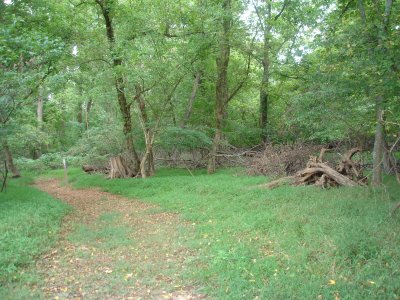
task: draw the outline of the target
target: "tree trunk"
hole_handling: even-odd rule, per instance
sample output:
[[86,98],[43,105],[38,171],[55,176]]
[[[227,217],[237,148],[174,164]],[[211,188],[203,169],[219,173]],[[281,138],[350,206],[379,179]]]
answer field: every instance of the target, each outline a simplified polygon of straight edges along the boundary
[[185,128],[186,125],[190,118],[192,111],[194,102],[196,98],[198,88],[199,88],[201,80],[201,73],[202,72],[198,71],[195,77],[194,81],[191,95],[188,102],[185,114],[180,125],[181,128]]
[[86,106],[85,113],[85,122],[86,130],[90,129],[89,128],[89,115],[92,105],[92,99],[89,99],[89,100]]
[[6,158],[6,162],[8,167],[11,171],[13,174],[13,176],[11,177],[16,178],[21,177],[20,173],[16,166],[14,164],[12,154],[8,145],[7,141],[3,141],[3,147]]
[[[39,88],[39,93],[37,101],[37,125],[39,130],[41,131],[43,126],[43,93],[42,88]],[[37,159],[40,158],[41,154],[41,145],[39,145],[38,148],[34,149],[33,152],[33,159]]]
[[41,127],[43,122],[43,95],[41,91],[39,93],[37,104],[37,120],[39,127]]
[[83,122],[83,115],[82,111],[83,103],[81,102],[78,103],[77,112],[77,122],[80,124],[84,123]]
[[131,169],[128,162],[120,155],[113,157],[110,158],[110,169],[109,178],[113,179],[116,178],[129,178],[135,176],[137,173]]
[[216,120],[215,135],[213,140],[213,144],[209,155],[209,159],[207,169],[209,174],[214,173],[216,169],[216,155],[219,149],[222,138],[222,133],[225,111],[226,106],[229,100],[228,79],[228,70],[230,55],[230,40],[229,36],[231,27],[231,0],[225,0],[222,5],[225,14],[222,18],[222,30],[219,42],[219,53],[216,60],[217,70],[216,93],[216,110],[215,108]]
[[[134,144],[132,133],[132,120],[130,110],[130,104],[127,102],[125,93],[124,80],[123,76],[118,72],[116,72],[115,79],[115,87],[117,94],[118,102],[120,110],[123,120],[123,131],[125,138],[125,146],[128,153],[132,157],[134,164],[133,169],[138,173],[140,165],[140,160],[138,155],[135,149]],[[122,66],[122,59],[118,57],[118,53],[116,53],[115,48],[115,41],[114,30],[112,22],[111,9],[112,6],[109,0],[105,0],[104,2],[100,0],[96,0],[96,2],[100,7],[105,21],[107,38],[109,43],[110,52],[113,60],[113,65],[115,69]]]
[[[263,54],[262,61],[263,73],[261,81],[260,90],[260,111],[259,124],[261,131],[261,141],[266,144],[268,137],[267,127],[268,117],[269,93],[268,88],[269,90],[269,70],[270,62],[269,58],[270,36],[270,26],[264,22],[264,31],[263,36],[264,34]],[[270,19],[271,15],[271,5],[269,1],[267,4],[267,19]]]
[[222,135],[222,125],[224,120],[224,116],[223,112],[219,109],[217,109],[216,118],[216,124],[215,133],[212,146],[211,151],[209,155],[209,159],[208,163],[207,168],[208,173],[211,174],[215,172],[217,167],[217,162],[216,155],[219,149],[220,143],[221,145]]
[[383,98],[379,95],[376,100],[376,121],[375,138],[373,152],[373,174],[372,181],[373,185],[377,186],[382,183],[382,169],[384,157],[384,147],[385,143],[384,138],[383,122],[382,118],[383,118],[382,104]]
[[[375,142],[374,140],[373,158],[373,176],[372,181],[373,185],[377,186],[382,183],[382,174],[384,158],[385,148],[385,140],[383,122],[383,101],[384,99],[382,95],[378,95],[375,100],[376,119]],[[382,21],[382,28],[377,37],[383,44],[385,38],[387,34],[391,12],[393,1],[391,0],[385,0],[385,6]],[[380,13],[379,8],[379,3],[375,0],[376,9],[378,14]],[[382,51],[385,55],[388,48],[383,47]]]
[[146,144],[146,149],[141,161],[140,170],[143,179],[154,174],[154,166],[153,149],[152,151],[153,143],[153,136],[150,130],[148,131],[147,131],[145,136]]
[[140,171],[143,178],[153,175],[155,170],[154,163],[153,146],[154,138],[153,134],[149,126],[149,121],[146,109],[146,104],[143,98],[143,91],[142,87],[138,84],[136,84],[135,87],[136,92],[135,99],[138,105],[140,115],[142,122],[142,126],[145,139],[145,144],[146,148],[140,164]]

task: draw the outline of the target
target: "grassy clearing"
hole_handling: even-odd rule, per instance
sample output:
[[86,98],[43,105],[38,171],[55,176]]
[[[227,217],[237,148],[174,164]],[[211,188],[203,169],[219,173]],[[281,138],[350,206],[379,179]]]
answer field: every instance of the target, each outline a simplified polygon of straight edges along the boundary
[[266,181],[263,177],[239,176],[237,170],[225,170],[209,177],[202,171],[195,172],[193,177],[184,170],[160,170],[155,177],[146,179],[108,180],[98,175],[86,175],[77,170],[72,170],[69,179],[77,187],[100,186],[106,191],[155,203],[167,210],[179,212],[196,227],[197,238],[192,241],[192,247],[199,249],[201,256],[186,273],[208,287],[206,292],[219,299],[248,299],[258,296],[264,299],[285,299],[289,298],[304,299],[330,299],[339,297],[343,299],[374,299],[379,298],[398,299],[400,293],[400,216],[390,217],[388,213],[400,190],[394,181],[390,179],[385,189],[360,188],[345,188],[322,190],[312,187],[284,187],[273,190],[260,189],[255,186]]
[[36,257],[47,250],[53,245],[57,237],[61,219],[68,210],[68,206],[52,198],[45,193],[41,192],[34,188],[27,186],[30,182],[29,178],[17,179],[11,180],[6,193],[0,193],[0,299],[16,299],[17,294],[19,299],[31,299],[40,295],[34,294],[24,286],[28,285],[34,285],[39,279],[31,268]]

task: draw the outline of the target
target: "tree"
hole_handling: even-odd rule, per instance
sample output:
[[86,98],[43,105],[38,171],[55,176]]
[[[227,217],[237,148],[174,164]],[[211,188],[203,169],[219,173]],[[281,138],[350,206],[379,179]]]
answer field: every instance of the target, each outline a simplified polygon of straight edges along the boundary
[[[44,81],[54,70],[54,66],[63,54],[65,45],[61,38],[53,28],[45,21],[39,26],[35,26],[37,21],[43,21],[45,13],[43,13],[43,3],[39,2],[31,5],[23,2],[14,2],[3,7],[2,24],[0,39],[0,66],[2,73],[0,80],[0,125],[2,145],[6,155],[9,166],[15,177],[20,175],[13,163],[12,153],[8,141],[9,137],[19,128],[10,125],[20,112],[28,107],[34,102],[34,98],[39,88]],[[54,11],[55,7],[49,6],[49,11]]]
[[138,173],[140,166],[140,159],[135,149],[132,133],[131,103],[128,102],[125,91],[125,84],[123,75],[121,72],[120,67],[124,64],[121,56],[116,48],[116,42],[113,23],[113,16],[117,7],[117,3],[113,0],[96,0],[96,2],[100,8],[106,28],[106,33],[115,74],[115,89],[117,94],[118,102],[123,121],[123,132],[125,136],[126,148],[129,154],[132,155],[134,165],[133,168],[134,173]]

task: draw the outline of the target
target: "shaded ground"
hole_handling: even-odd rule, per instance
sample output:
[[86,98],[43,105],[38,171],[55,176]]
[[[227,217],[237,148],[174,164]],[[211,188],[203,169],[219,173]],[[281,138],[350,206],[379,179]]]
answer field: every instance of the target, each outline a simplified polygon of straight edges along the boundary
[[38,181],[36,187],[74,206],[74,212],[67,216],[63,223],[60,240],[54,249],[39,260],[37,264],[38,271],[45,279],[42,290],[46,298],[57,299],[197,299],[206,297],[196,292],[194,287],[184,279],[185,266],[195,260],[197,254],[184,246],[191,231],[190,225],[182,223],[177,214],[162,212],[159,208],[137,201],[110,194],[96,189],[75,190],[68,186],[62,186],[58,180]]

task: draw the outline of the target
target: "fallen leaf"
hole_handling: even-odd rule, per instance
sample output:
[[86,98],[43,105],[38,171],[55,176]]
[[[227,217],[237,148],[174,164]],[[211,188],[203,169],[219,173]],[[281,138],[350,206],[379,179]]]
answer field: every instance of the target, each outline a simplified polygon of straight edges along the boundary
[[129,280],[128,279],[132,278],[133,274],[134,273],[129,273],[125,275],[125,280]]

